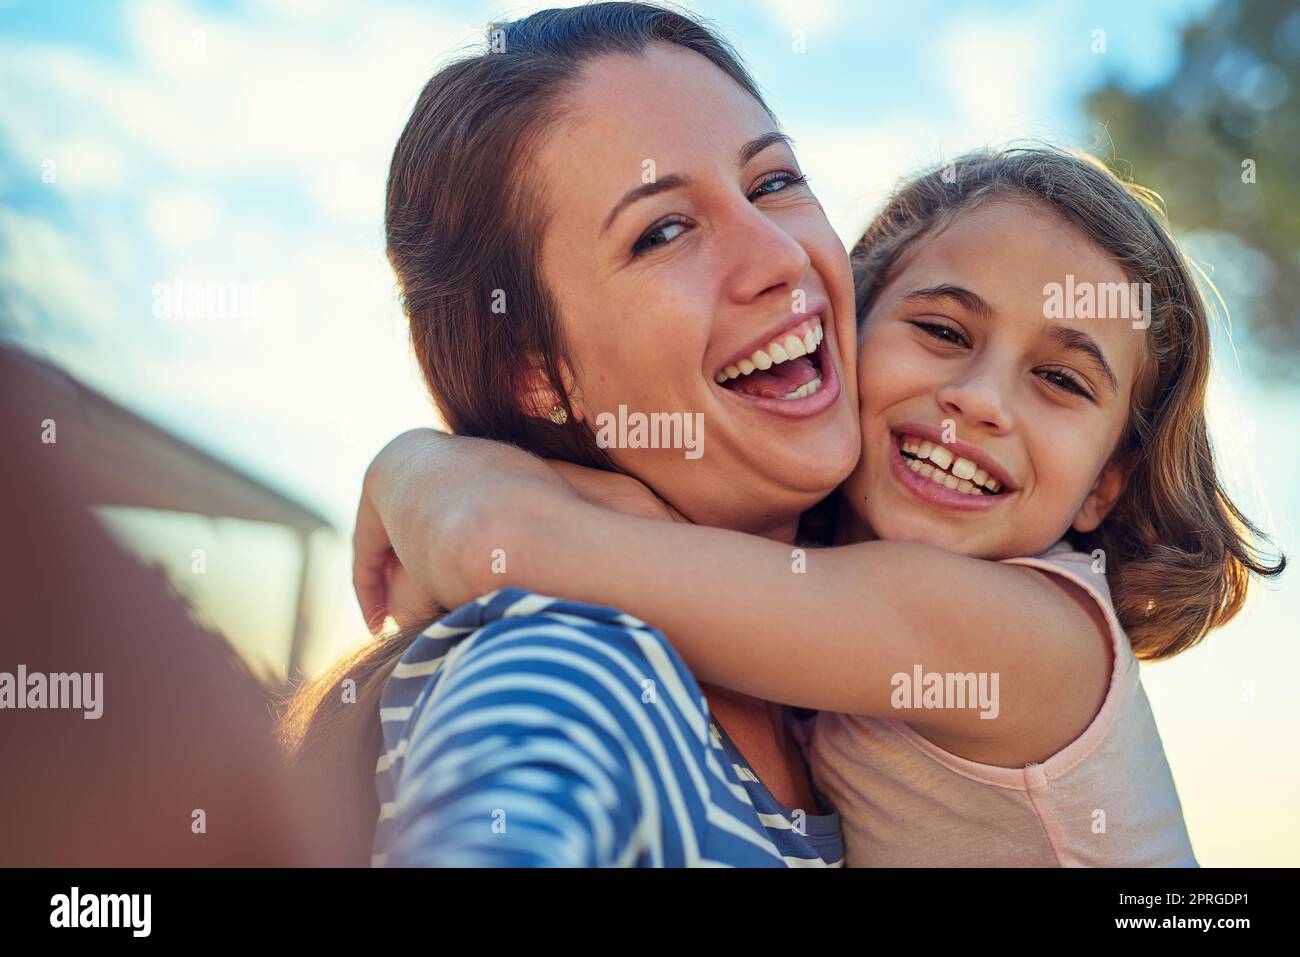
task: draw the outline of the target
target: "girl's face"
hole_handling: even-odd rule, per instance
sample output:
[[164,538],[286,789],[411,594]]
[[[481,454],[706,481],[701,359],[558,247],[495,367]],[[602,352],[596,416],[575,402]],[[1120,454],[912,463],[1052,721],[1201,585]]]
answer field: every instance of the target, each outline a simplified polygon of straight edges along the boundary
[[869,537],[926,543],[971,556],[992,559],[1034,554],[1052,546],[1070,527],[1089,532],[1099,524],[1123,488],[1124,468],[1110,460],[1126,426],[1134,382],[1142,361],[1145,333],[1128,318],[1044,318],[1049,283],[1104,291],[1130,280],[1113,260],[1052,209],[1026,201],[1001,200],[966,211],[906,252],[864,321],[858,362],[864,456],[842,489]]
[[542,273],[554,297],[575,365],[574,407],[595,432],[600,414],[702,413],[703,454],[688,456],[682,448],[609,448],[618,467],[642,480],[695,522],[767,534],[791,533],[799,512],[832,491],[859,458],[853,347],[854,302],[847,253],[802,176],[792,150],[759,104],[705,58],[672,45],[656,45],[640,56],[607,56],[593,62],[527,172],[542,188],[541,200],[549,214],[541,250]]

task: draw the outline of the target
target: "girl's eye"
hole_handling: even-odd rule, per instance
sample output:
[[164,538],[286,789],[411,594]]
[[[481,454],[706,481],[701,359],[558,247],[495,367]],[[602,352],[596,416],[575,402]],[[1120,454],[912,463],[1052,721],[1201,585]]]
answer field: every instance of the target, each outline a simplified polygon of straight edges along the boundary
[[1047,369],[1040,373],[1043,379],[1061,390],[1090,399],[1092,398],[1090,393],[1075,376],[1063,370],[1055,369]]
[[936,323],[929,323],[914,320],[911,324],[920,329],[933,338],[948,343],[958,345],[968,345],[965,335],[953,327]]
[[796,175],[787,171],[782,171],[773,174],[762,182],[750,195],[751,199],[774,193],[790,187],[807,185],[809,178],[805,175]]
[[672,241],[685,230],[687,224],[683,219],[665,221],[653,227],[648,231],[635,243],[632,251],[633,255],[637,255],[651,248],[664,245]]

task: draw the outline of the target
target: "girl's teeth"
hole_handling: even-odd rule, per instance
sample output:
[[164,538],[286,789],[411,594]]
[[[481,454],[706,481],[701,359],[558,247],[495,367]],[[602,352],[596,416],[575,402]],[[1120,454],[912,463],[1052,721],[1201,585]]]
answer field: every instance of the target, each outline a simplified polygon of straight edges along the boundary
[[789,360],[790,356],[780,343],[773,343],[768,350],[772,360],[773,364],[778,364]]
[[902,436],[900,440],[900,449],[913,458],[907,458],[908,467],[922,476],[948,488],[953,488],[966,494],[983,495],[985,489],[995,494],[1002,486],[997,480],[991,478],[986,470],[978,468],[972,460],[954,456],[952,452],[943,446],[929,441]]
[[770,368],[774,363],[772,358],[763,350],[757,350],[752,354],[751,358],[756,368],[761,371],[765,371]]
[[784,349],[792,359],[805,355],[807,351],[803,342],[798,336],[791,334],[786,337],[783,343]]
[[737,365],[741,374],[748,375],[756,370],[756,364],[748,359],[741,359]]
[[805,354],[809,354],[816,350],[817,344],[814,330],[809,330],[805,335],[802,341],[805,349]]
[[975,475],[976,467],[974,463],[967,459],[958,457],[955,461],[951,469],[952,474],[962,480],[969,480]]

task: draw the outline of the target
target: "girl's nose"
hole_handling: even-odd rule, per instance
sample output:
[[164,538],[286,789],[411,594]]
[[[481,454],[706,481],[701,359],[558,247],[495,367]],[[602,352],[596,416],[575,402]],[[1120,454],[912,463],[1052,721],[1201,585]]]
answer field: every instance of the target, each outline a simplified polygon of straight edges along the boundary
[[1007,398],[1008,392],[1007,383],[990,369],[971,369],[966,376],[955,379],[942,387],[938,392],[937,399],[943,411],[959,423],[997,434],[1005,433],[1011,429],[1013,419]]

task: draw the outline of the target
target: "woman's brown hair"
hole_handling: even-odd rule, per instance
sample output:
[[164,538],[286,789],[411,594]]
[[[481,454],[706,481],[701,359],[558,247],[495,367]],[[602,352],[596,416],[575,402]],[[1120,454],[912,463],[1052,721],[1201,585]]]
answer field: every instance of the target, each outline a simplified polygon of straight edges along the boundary
[[[552,298],[536,266],[547,213],[538,186],[527,174],[530,154],[564,112],[566,95],[576,87],[588,62],[603,55],[638,55],[655,42],[672,44],[704,56],[767,110],[758,88],[729,44],[704,22],[687,13],[646,3],[609,2],[544,11],[489,27],[486,49],[441,68],[424,87],[394,150],[387,185],[386,212],[387,253],[397,277],[415,351],[432,398],[451,432],[508,442],[548,458],[611,470],[612,463],[568,405],[564,378],[569,356]],[[350,863],[367,864],[378,810],[373,778],[383,743],[379,706],[385,682],[402,654],[428,623],[422,623],[392,638],[375,640],[302,687],[288,704],[280,731],[298,770],[313,788],[335,796]],[[558,425],[519,399],[530,376],[539,374],[566,406],[568,423]]]
[[1232,501],[1220,481],[1207,428],[1206,399],[1211,373],[1211,314],[1196,277],[1167,227],[1160,198],[1150,190],[1118,178],[1094,157],[1046,146],[975,152],[904,182],[852,250],[858,323],[862,323],[908,249],[962,212],[995,199],[1023,200],[1047,205],[1115,259],[1133,282],[1151,284],[1151,312],[1143,366],[1135,386],[1127,429],[1115,451],[1130,467],[1126,486],[1114,508],[1094,533],[1070,536],[1083,551],[1102,550],[1116,612],[1138,657],[1157,660],[1187,649],[1241,610],[1252,576],[1276,576],[1286,567],[1283,556],[1270,565],[1257,546],[1263,536]]

